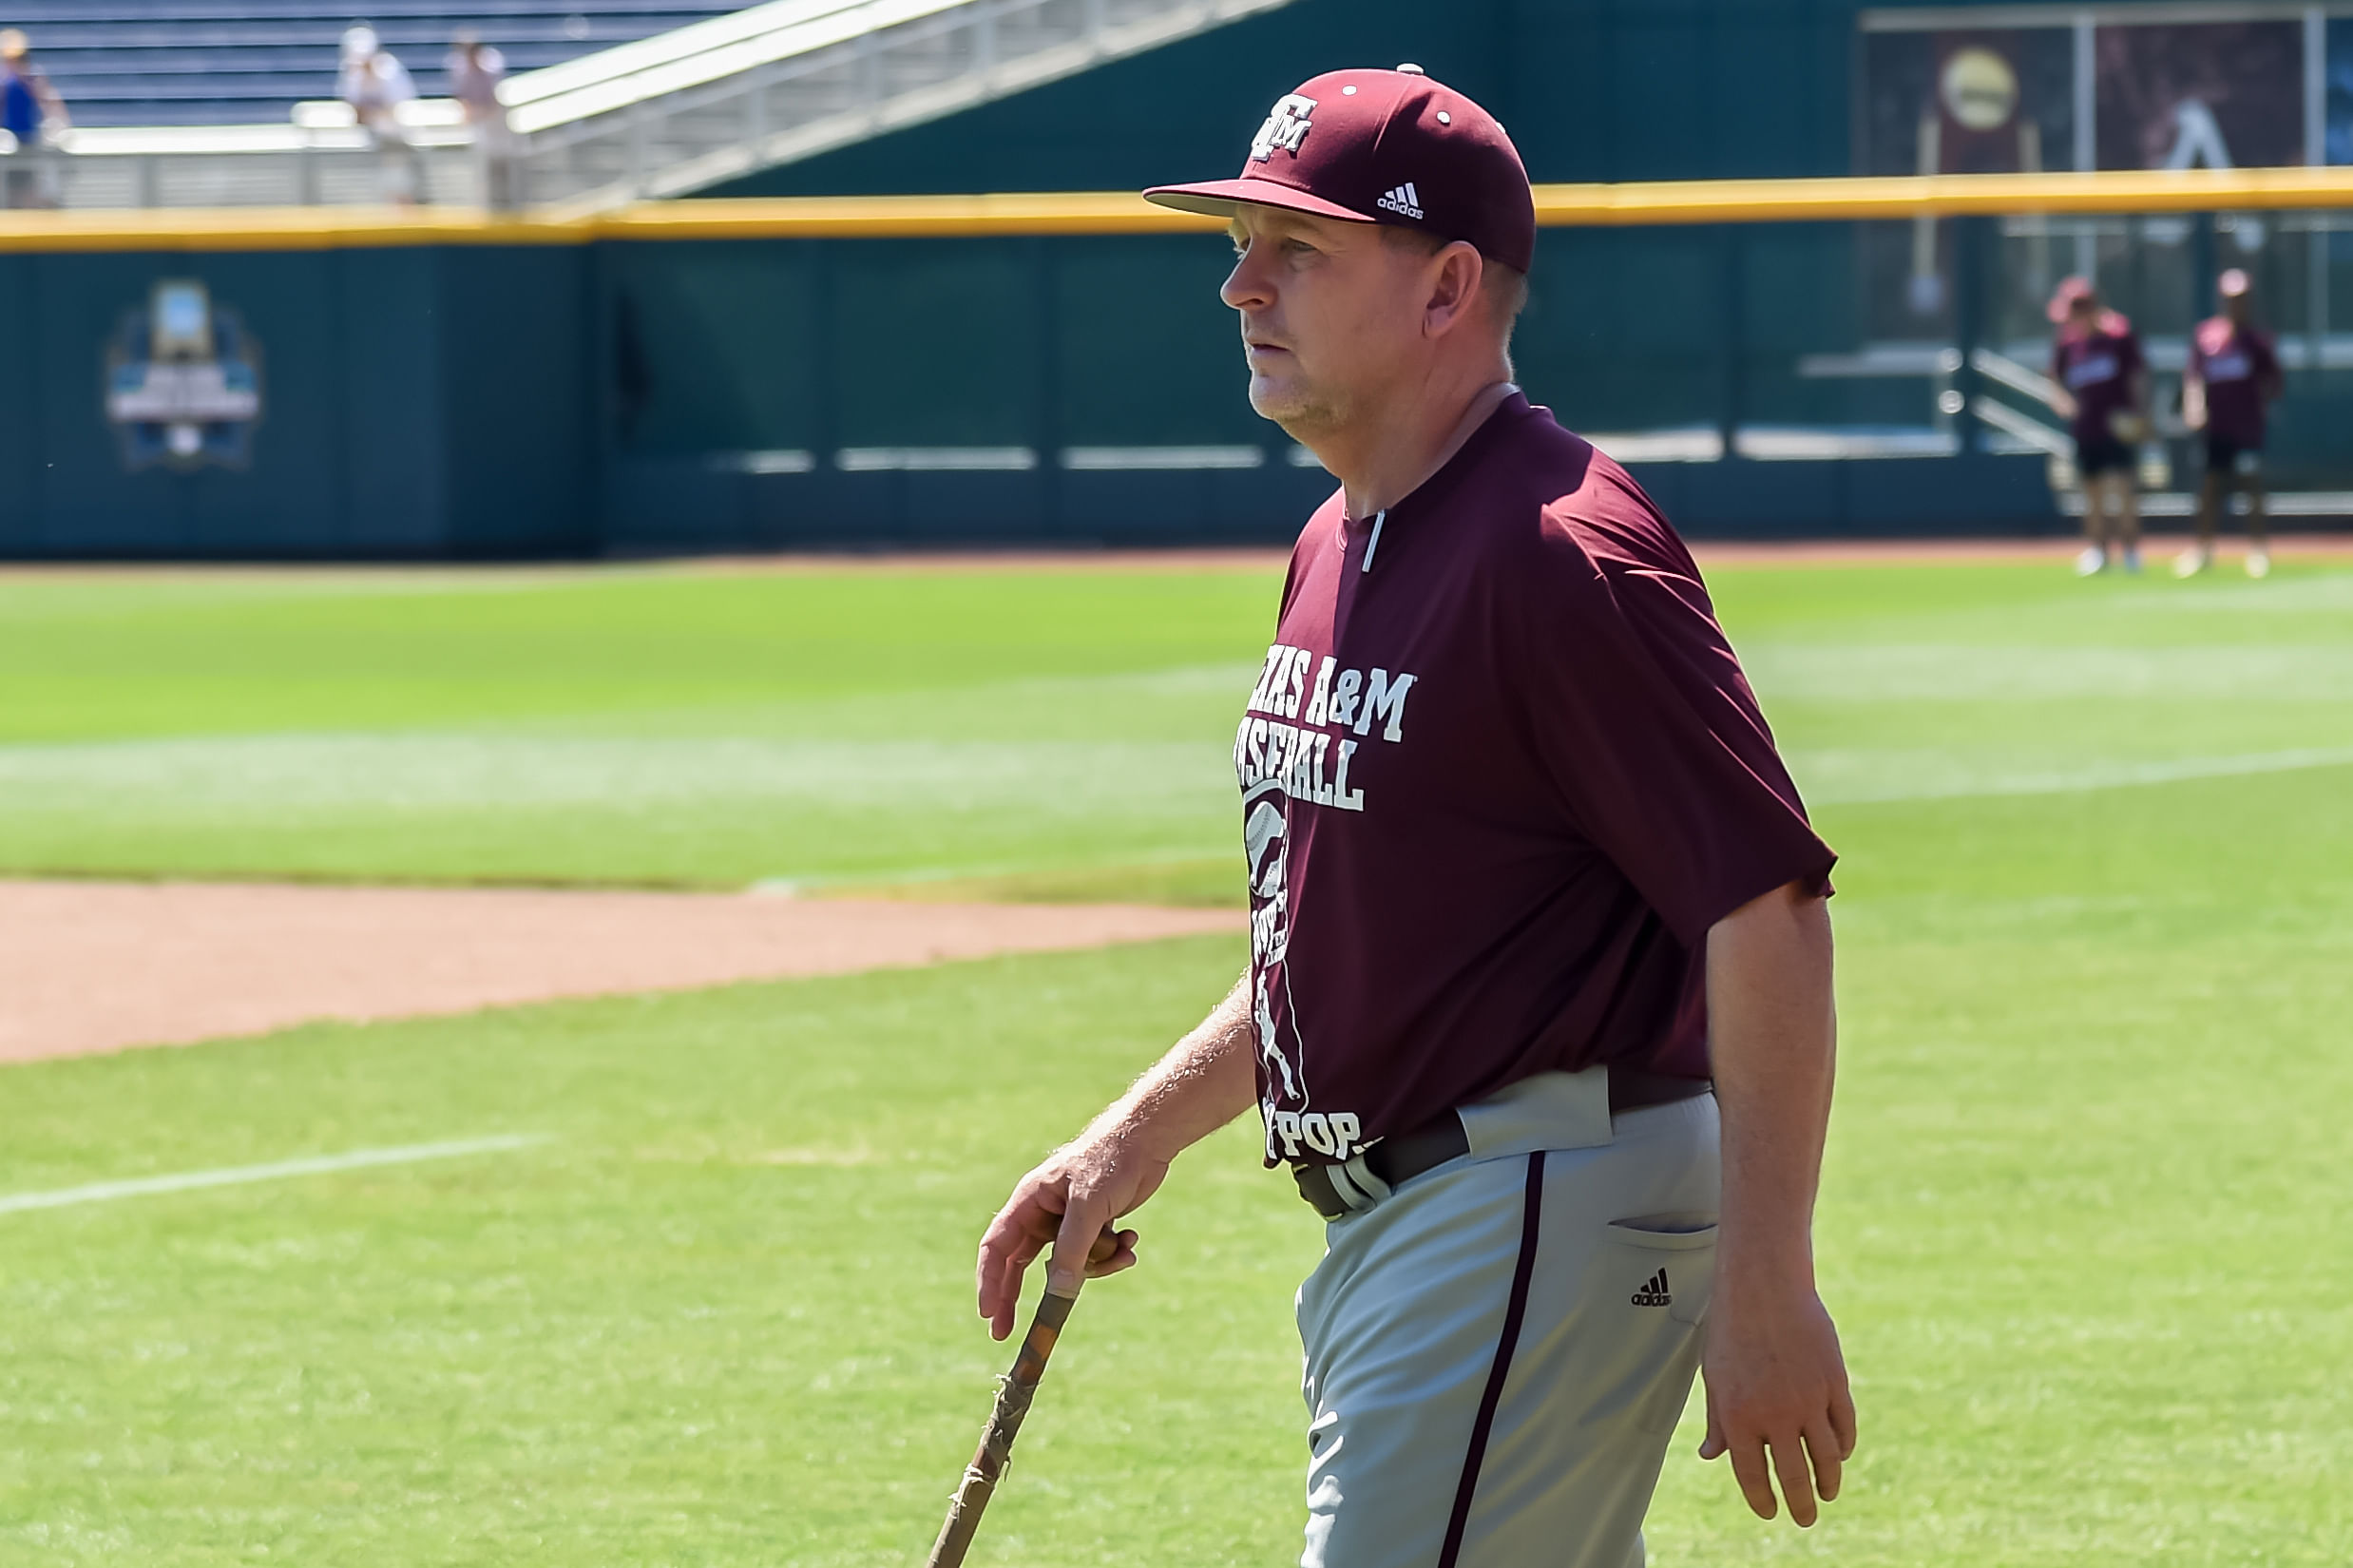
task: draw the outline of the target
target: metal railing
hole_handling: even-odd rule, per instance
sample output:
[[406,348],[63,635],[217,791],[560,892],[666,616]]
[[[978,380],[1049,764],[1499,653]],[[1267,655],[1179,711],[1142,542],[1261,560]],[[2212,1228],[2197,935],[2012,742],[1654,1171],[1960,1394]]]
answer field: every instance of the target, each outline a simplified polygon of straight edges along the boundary
[[98,127],[66,130],[52,144],[10,152],[0,162],[10,182],[10,204],[93,208],[143,208],[373,204],[394,197],[398,182],[415,201],[477,205],[483,187],[480,164],[464,125],[435,124],[408,123],[401,146],[384,149],[354,124],[289,124],[187,127]]
[[[1290,3],[1286,0],[774,0],[765,4],[510,79],[501,91],[513,131],[513,186],[521,202],[554,216],[592,213],[648,197],[676,196],[959,110]],[[483,202],[489,167],[451,102],[422,100],[403,106],[400,139],[372,138],[340,104],[300,104],[286,124],[184,127],[102,127],[63,131],[52,144],[0,156],[14,204],[121,207],[364,204],[402,199],[469,206]]]

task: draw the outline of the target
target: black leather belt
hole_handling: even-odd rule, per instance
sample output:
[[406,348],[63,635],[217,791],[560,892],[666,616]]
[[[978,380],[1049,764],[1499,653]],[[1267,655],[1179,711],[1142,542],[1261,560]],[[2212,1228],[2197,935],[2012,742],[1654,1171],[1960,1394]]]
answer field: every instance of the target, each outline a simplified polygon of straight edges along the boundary
[[[1363,1153],[1365,1169],[1391,1189],[1469,1151],[1468,1138],[1458,1114],[1450,1111],[1411,1131],[1384,1138]],[[1712,1091],[1712,1081],[1613,1068],[1609,1074],[1609,1107],[1612,1115],[1693,1099]],[[1335,1183],[1330,1164],[1294,1161],[1291,1169],[1304,1199],[1327,1220],[1339,1219],[1363,1205],[1350,1205]]]

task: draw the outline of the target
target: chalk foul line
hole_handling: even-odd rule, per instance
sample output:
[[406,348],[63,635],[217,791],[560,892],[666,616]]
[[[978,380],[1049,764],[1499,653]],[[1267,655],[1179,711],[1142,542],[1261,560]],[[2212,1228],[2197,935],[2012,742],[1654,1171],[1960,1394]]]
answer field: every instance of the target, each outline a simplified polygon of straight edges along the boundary
[[173,1193],[515,1150],[549,1141],[547,1135],[507,1135],[476,1138],[362,1150],[244,1166],[103,1182],[43,1192],[0,1195],[0,1214],[145,1195]]

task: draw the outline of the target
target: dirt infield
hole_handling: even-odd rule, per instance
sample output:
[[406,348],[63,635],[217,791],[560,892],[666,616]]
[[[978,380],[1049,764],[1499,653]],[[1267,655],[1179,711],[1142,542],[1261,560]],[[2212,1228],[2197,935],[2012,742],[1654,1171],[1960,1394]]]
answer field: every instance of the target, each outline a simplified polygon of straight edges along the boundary
[[1242,912],[1114,905],[968,905],[634,892],[0,881],[0,1061],[19,1061],[254,1034],[317,1020],[369,1021],[450,1013],[535,1002],[826,974],[1243,929]]

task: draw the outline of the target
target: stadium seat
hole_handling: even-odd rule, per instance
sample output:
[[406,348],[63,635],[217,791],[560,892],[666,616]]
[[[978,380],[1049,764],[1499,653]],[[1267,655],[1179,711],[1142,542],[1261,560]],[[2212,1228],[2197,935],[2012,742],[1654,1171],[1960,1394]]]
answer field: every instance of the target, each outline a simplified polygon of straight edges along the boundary
[[55,86],[78,126],[283,123],[297,101],[334,96],[339,36],[354,20],[367,20],[411,72],[421,95],[436,96],[448,91],[443,63],[453,31],[469,27],[504,53],[512,71],[535,69],[727,12],[735,7],[696,0],[387,0],[328,10],[310,0],[38,0],[11,10],[8,22],[29,33],[36,60]]

